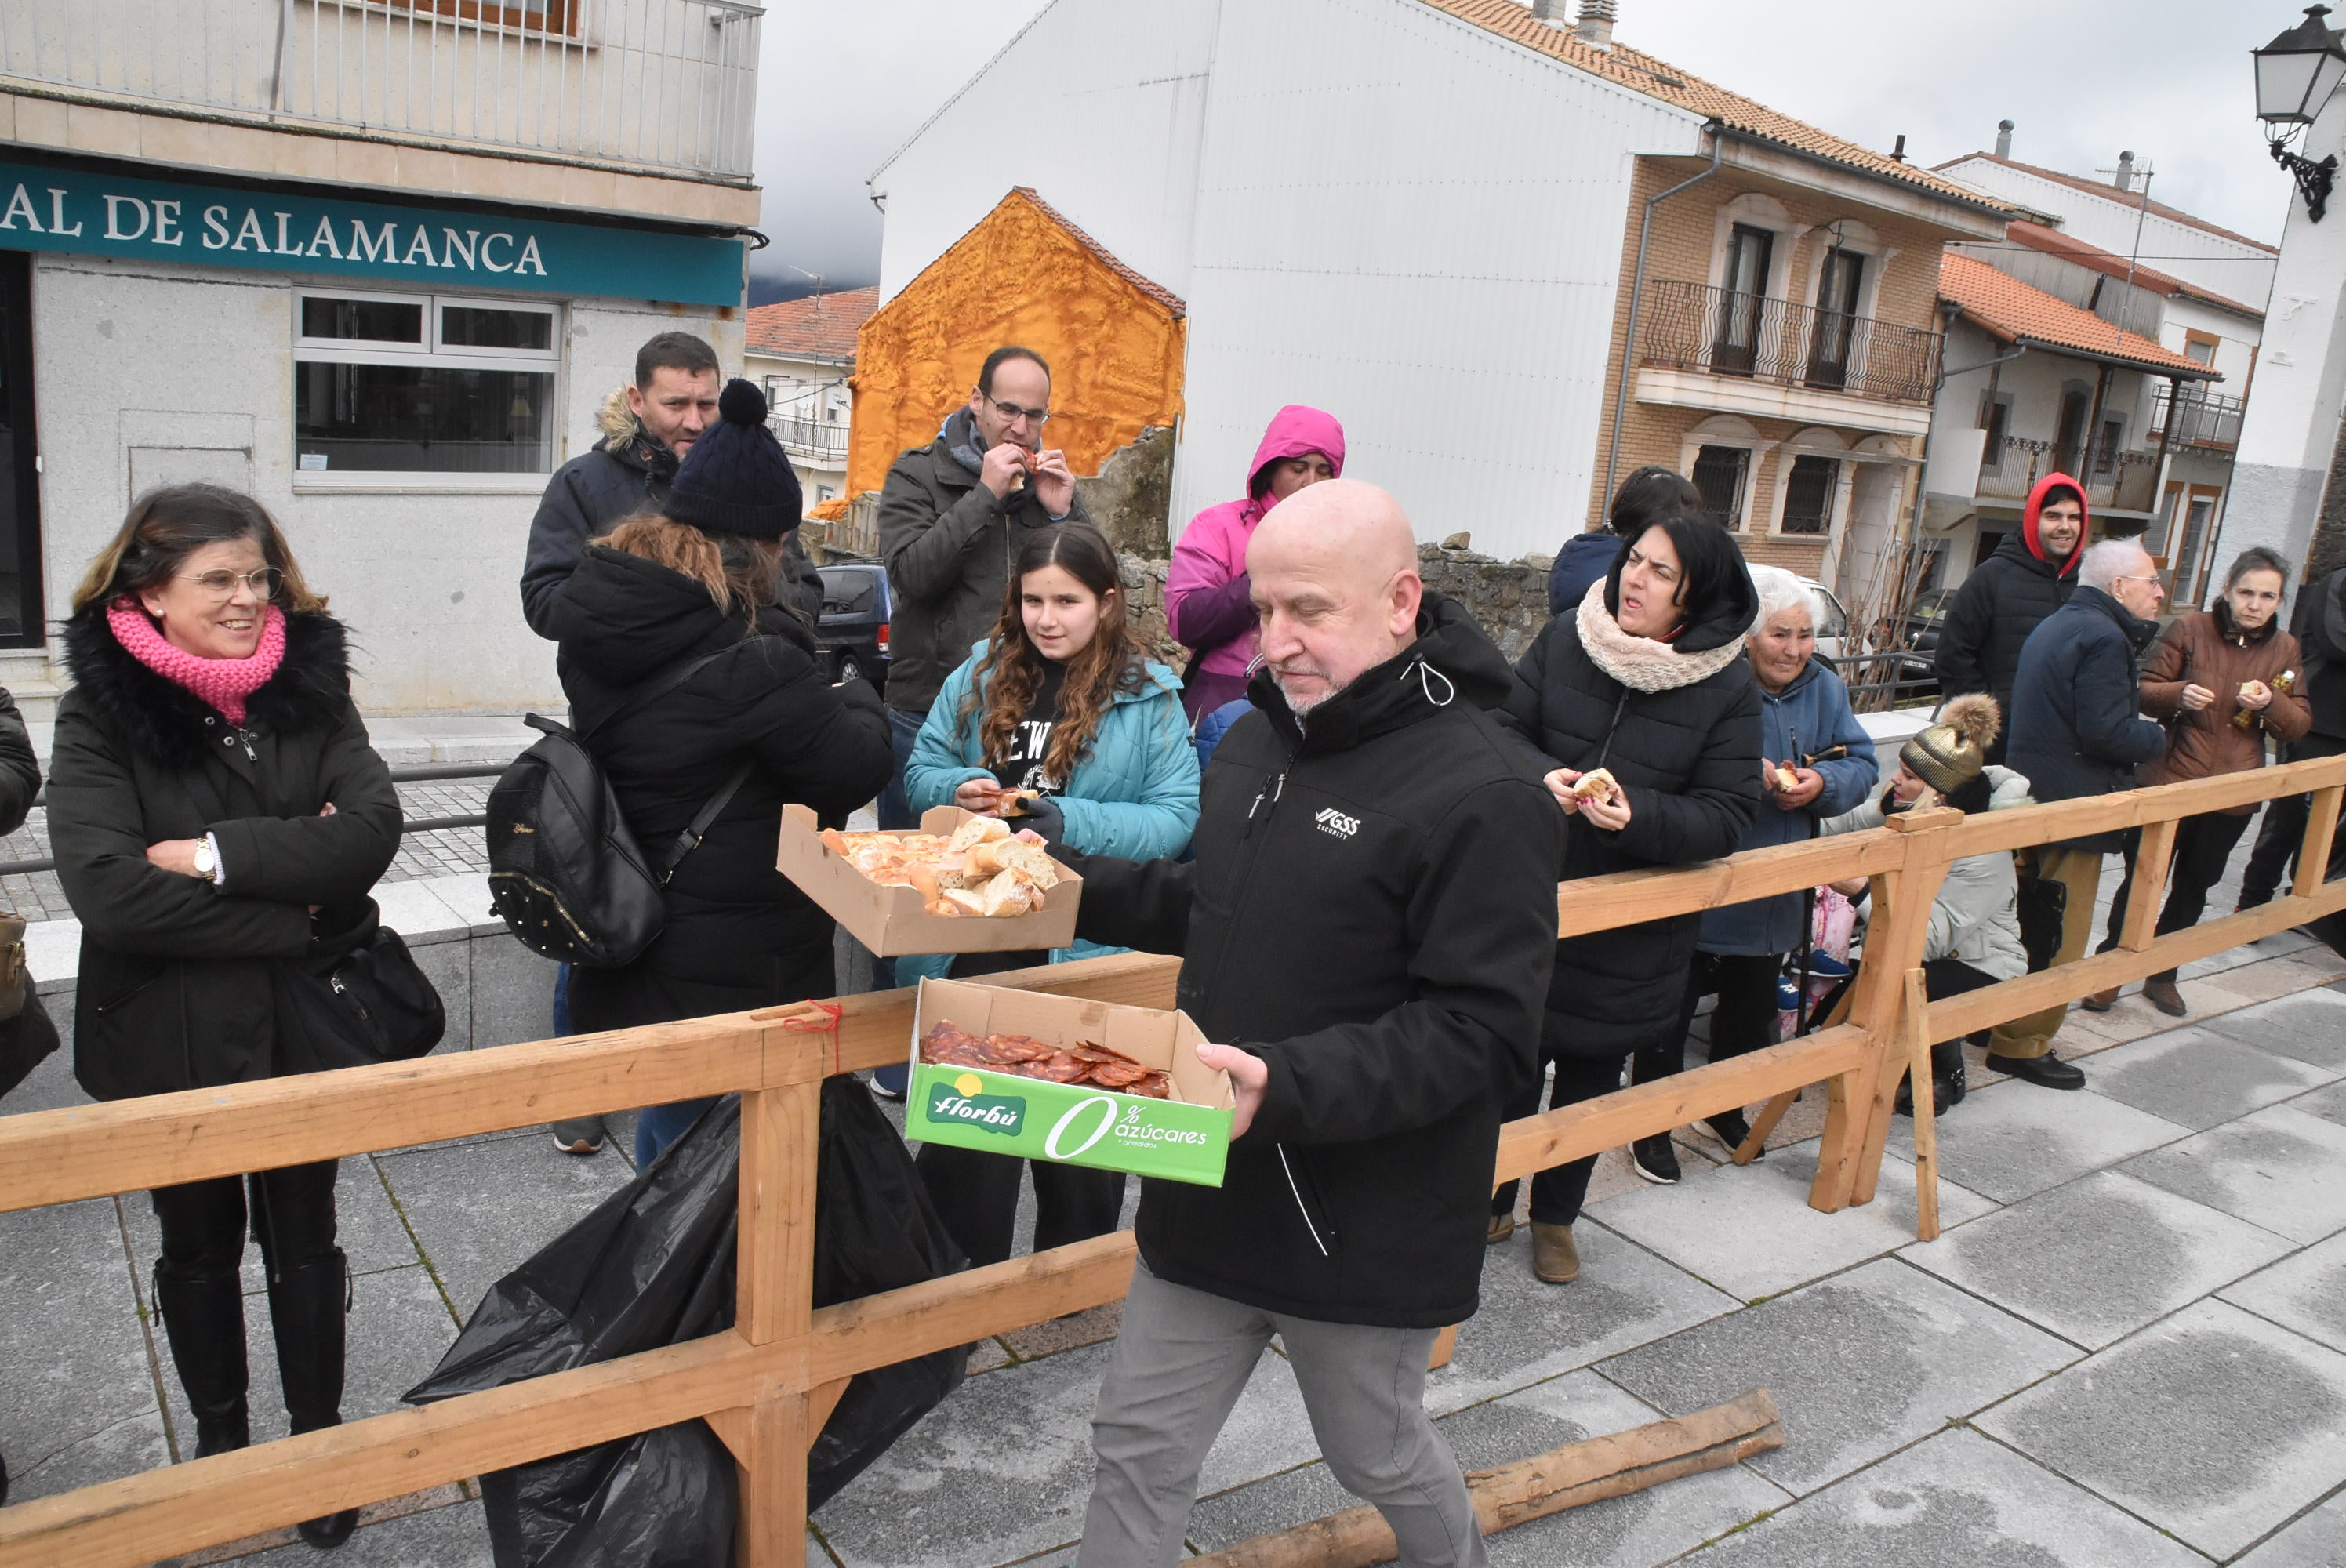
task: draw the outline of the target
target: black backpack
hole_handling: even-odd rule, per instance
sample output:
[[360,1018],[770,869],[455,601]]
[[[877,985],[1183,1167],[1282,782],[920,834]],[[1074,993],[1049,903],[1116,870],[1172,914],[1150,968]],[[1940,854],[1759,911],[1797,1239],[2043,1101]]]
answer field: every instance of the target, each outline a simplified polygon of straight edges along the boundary
[[485,809],[490,888],[495,909],[523,945],[548,959],[594,968],[621,968],[634,962],[661,932],[667,917],[661,889],[752,771],[747,761],[733,773],[656,862],[636,842],[608,782],[586,743],[589,736],[679,687],[720,655],[710,653],[654,680],[590,728],[581,732],[532,712],[524,720],[545,736],[509,764],[490,793]]

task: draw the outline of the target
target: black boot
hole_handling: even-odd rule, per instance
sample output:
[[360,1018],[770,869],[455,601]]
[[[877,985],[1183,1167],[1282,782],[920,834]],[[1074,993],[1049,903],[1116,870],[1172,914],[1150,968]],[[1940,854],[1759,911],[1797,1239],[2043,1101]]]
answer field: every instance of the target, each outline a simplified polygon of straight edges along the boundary
[[243,1449],[250,1443],[247,1397],[248,1374],[241,1280],[238,1272],[188,1277],[173,1269],[168,1260],[158,1259],[154,1268],[154,1299],[164,1326],[172,1358],[197,1422],[196,1458]]
[[[345,1255],[338,1248],[320,1257],[287,1268],[270,1267],[269,1292],[281,1380],[291,1432],[298,1434],[340,1425],[344,1376],[345,1321],[350,1304],[350,1285]],[[356,1526],[357,1510],[347,1510],[299,1523],[298,1533],[315,1547],[332,1548],[345,1543]]]
[[1937,1114],[1943,1115],[1963,1101],[1967,1092],[1967,1077],[1962,1041],[1942,1042],[1933,1047],[1933,1071],[1934,1099]]

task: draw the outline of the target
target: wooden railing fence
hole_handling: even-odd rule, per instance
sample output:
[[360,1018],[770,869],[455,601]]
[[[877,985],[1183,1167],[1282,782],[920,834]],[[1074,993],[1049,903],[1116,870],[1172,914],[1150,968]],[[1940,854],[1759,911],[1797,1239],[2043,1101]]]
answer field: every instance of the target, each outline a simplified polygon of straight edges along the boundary
[[[1133,1240],[1123,1232],[820,1310],[811,1305],[819,1089],[823,1077],[902,1060],[911,1033],[913,992],[840,998],[837,1022],[811,1003],[366,1068],[0,1118],[0,1213],[698,1096],[742,1095],[737,1321],[730,1330],[696,1341],[130,1476],[0,1510],[0,1568],[126,1568],[692,1418],[704,1418],[737,1457],[741,1482],[740,1568],[801,1568],[805,1546],[805,1452],[852,1375],[1120,1298],[1129,1285]],[[2214,953],[2346,908],[2346,884],[2321,881],[2346,781],[2345,757],[2101,798],[1974,817],[1945,809],[1915,813],[1888,829],[1747,853],[1699,866],[1585,880],[1559,889],[1560,934],[1602,930],[1863,875],[1875,890],[1866,959],[1845,1023],[1732,1060],[1507,1125],[1497,1145],[1494,1183],[1763,1100],[1771,1117],[1802,1087],[1823,1084],[1829,1106],[1810,1203],[1828,1213],[1873,1197],[1897,1081],[1911,1065],[1927,1072],[1927,1044]],[[1925,1001],[1919,971],[1932,898],[1953,860],[2126,827],[2143,829],[2142,867],[2116,951],[1943,1001]],[[2296,891],[2263,909],[2151,936],[2179,818],[2308,789],[2316,796]],[[989,983],[1150,1007],[1172,1006],[1177,960],[1137,953],[1030,970]],[[1915,1128],[1923,1234],[1936,1234],[1933,1147],[1927,1114]]]

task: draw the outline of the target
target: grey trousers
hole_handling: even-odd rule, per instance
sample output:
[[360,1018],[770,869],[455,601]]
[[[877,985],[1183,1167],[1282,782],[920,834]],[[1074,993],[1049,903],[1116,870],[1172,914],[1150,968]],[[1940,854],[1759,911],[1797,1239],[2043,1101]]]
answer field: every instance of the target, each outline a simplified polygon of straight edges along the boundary
[[1097,1470],[1076,1561],[1080,1568],[1173,1568],[1182,1556],[1184,1534],[1203,1461],[1273,1333],[1284,1345],[1323,1457],[1341,1485],[1380,1509],[1396,1535],[1404,1568],[1487,1568],[1488,1561],[1458,1462],[1423,1408],[1423,1391],[1434,1331],[1335,1324],[1270,1313],[1157,1278],[1137,1264],[1093,1422]]

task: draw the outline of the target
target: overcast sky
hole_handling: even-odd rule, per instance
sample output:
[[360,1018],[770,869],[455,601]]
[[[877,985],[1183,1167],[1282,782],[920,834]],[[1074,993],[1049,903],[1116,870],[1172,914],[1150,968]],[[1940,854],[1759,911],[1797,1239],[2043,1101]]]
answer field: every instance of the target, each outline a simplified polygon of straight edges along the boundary
[[[2291,187],[2266,153],[2253,110],[2251,50],[2297,21],[2300,9],[2282,0],[1620,0],[1619,40],[1850,139],[1886,150],[1904,133],[1910,156],[1924,165],[1992,147],[1999,117],[2015,120],[2014,158],[2080,176],[2112,168],[2121,148],[2154,165],[2153,197],[2269,243],[2278,239]],[[763,226],[775,243],[752,261],[756,298],[807,287],[793,267],[824,275],[828,288],[876,281],[882,220],[869,201],[864,178],[1043,6],[1037,0],[767,0],[756,175],[765,188]],[[971,149],[973,178],[983,174],[983,149]],[[1145,17],[1148,0],[1115,0]]]

